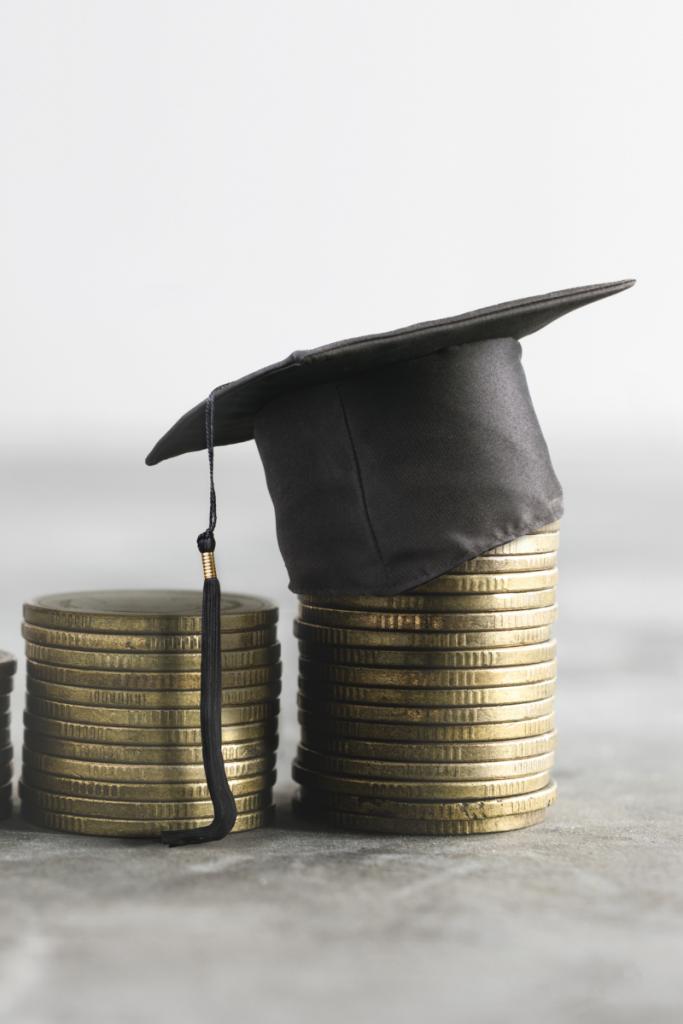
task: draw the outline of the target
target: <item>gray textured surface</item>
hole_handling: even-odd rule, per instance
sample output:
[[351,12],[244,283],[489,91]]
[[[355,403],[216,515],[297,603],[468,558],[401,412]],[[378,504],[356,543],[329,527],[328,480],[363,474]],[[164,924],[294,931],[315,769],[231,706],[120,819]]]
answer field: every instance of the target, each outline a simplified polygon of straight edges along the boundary
[[[258,1022],[441,1021],[611,1022],[674,1024],[683,1018],[680,964],[683,960],[683,788],[680,596],[681,553],[671,535],[671,515],[680,506],[681,486],[667,475],[664,451],[644,448],[634,456],[602,446],[555,457],[569,496],[561,556],[559,746],[555,773],[561,793],[545,824],[518,833],[453,839],[380,837],[320,830],[296,822],[288,812],[288,765],[295,739],[293,648],[288,644],[278,824],[264,832],[238,835],[204,848],[169,851],[150,843],[78,838],[33,829],[16,818],[0,827],[0,1019],[19,1024],[201,1020],[202,1016]],[[83,557],[75,526],[84,500],[61,493],[46,531],[43,577],[22,578],[20,553],[5,543],[3,644],[17,650],[18,601],[27,593],[89,586],[151,583],[149,565],[139,564],[137,534],[124,545],[126,510],[140,495],[121,468],[94,467],[88,485],[119,496],[97,525],[87,520],[86,529],[111,538],[80,577],[74,568]],[[240,588],[283,597],[283,576],[269,544],[270,520],[250,522],[251,541],[241,547],[232,573]],[[158,529],[154,584],[192,585],[194,562],[166,565],[171,542],[184,514],[181,500]],[[261,505],[262,479],[245,464],[241,481],[246,503]],[[24,516],[29,490],[24,488],[11,515]],[[634,553],[627,541],[640,531],[642,549]]]

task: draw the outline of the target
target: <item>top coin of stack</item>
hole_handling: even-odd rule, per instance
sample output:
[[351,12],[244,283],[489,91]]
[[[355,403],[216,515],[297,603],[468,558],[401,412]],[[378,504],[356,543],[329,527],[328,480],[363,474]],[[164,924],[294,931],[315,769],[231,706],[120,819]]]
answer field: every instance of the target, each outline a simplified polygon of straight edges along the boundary
[[301,786],[294,809],[327,824],[371,831],[444,834],[498,831],[524,827],[542,820],[556,792],[549,775],[555,744],[553,705],[557,661],[550,628],[556,617],[555,592],[559,521],[528,535],[502,545],[411,591],[394,597],[300,595],[300,614],[294,629],[300,643],[299,715],[303,735],[292,773]]
[[11,743],[10,726],[10,700],[16,668],[16,662],[12,655],[0,650],[0,821],[11,815],[11,808],[13,761],[13,751]]
[[[150,837],[169,831],[209,825],[214,814],[204,772],[200,729],[201,591],[112,591],[52,595],[24,605],[24,633],[28,661],[23,770],[19,788],[23,815],[33,823],[60,830],[98,835]],[[279,645],[276,638],[277,606],[257,597],[223,594],[221,604],[221,638],[223,678],[222,739],[226,773],[239,811],[234,831],[256,828],[272,820],[281,670]]]

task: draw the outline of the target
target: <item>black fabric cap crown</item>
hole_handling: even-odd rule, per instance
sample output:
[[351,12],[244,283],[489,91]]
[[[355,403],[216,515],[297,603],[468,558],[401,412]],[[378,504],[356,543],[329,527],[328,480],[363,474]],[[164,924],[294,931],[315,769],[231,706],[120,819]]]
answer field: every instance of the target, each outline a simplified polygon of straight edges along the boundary
[[[624,281],[553,293],[434,322],[293,354],[288,359],[219,389],[215,395],[215,444],[230,444],[256,437],[276,513],[278,537],[293,591],[326,594],[396,594],[416,586],[497,545],[557,520],[562,515],[562,495],[531,401],[521,363],[520,339],[576,308],[630,287],[634,282]],[[158,443],[146,460],[151,465],[181,453],[205,448],[205,402],[186,414]]]

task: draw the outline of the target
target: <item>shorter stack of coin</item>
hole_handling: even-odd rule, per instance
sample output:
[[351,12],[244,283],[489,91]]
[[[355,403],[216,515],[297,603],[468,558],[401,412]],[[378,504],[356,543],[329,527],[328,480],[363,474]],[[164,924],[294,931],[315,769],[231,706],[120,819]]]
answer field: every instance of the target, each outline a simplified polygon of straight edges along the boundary
[[[200,727],[201,591],[111,591],[46,596],[24,606],[24,632],[28,662],[23,767],[19,787],[23,815],[32,823],[59,830],[102,836],[155,837],[163,832],[209,825],[214,813],[204,773]],[[223,676],[222,741],[226,774],[238,807],[234,831],[253,829],[272,821],[281,671],[280,648],[276,637],[277,607],[265,599],[223,593],[221,607],[221,637]]]
[[16,662],[12,655],[0,650],[0,821],[5,819],[11,815],[13,760],[13,749],[11,743],[10,726],[11,722],[10,709],[10,701],[16,667]]
[[294,629],[300,645],[299,710],[301,742],[292,773],[300,788],[294,802],[294,810],[324,824],[353,829],[406,834],[460,834],[507,831],[541,822],[557,791],[549,775],[555,746],[554,705],[556,662],[551,630],[555,617],[556,556],[559,540],[559,522],[494,549],[408,593],[392,597],[300,595],[300,613]]

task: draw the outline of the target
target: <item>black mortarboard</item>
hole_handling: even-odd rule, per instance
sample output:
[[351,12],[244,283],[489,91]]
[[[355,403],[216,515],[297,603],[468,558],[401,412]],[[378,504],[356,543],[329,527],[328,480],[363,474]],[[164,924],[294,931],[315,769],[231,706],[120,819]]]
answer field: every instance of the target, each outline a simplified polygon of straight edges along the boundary
[[[215,390],[209,398],[184,415],[156,445],[146,460],[149,466],[180,454],[208,448],[212,465],[212,447],[256,439],[276,513],[278,540],[294,593],[394,595],[417,586],[494,547],[553,522],[562,516],[562,494],[533,408],[521,362],[520,340],[570,311],[633,286],[632,279],[522,299],[449,318],[297,352],[282,361]],[[211,527],[199,540],[212,549],[216,507],[212,489]]]

